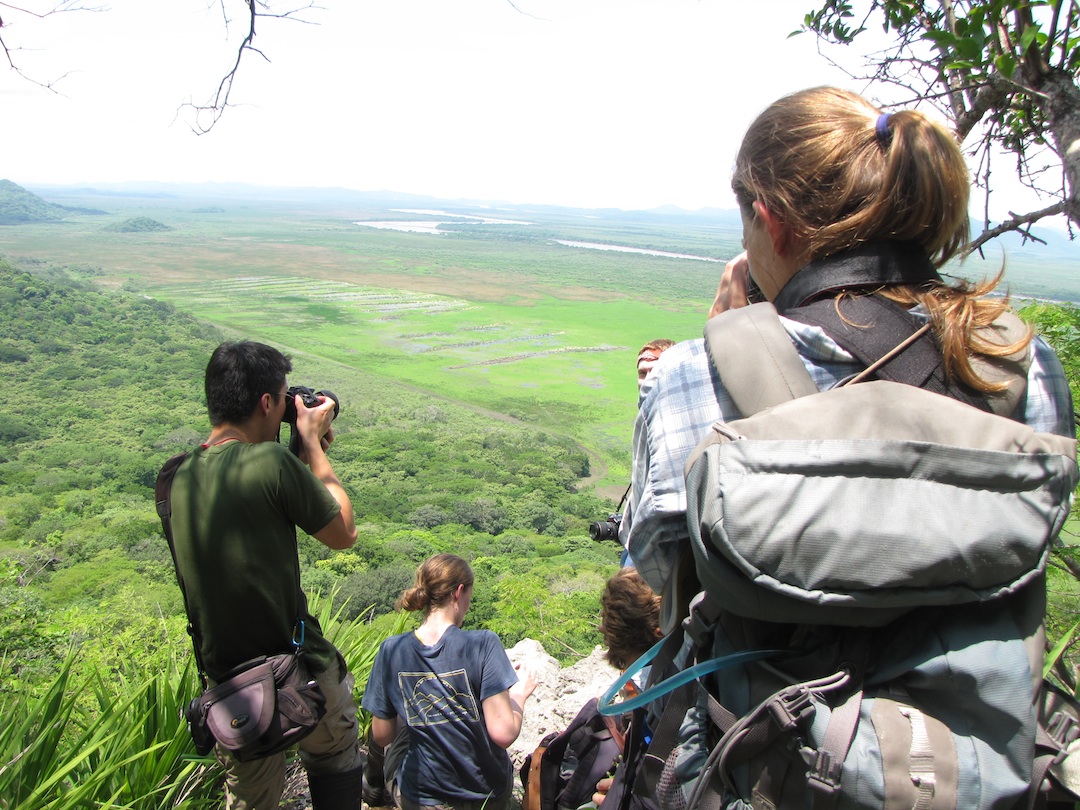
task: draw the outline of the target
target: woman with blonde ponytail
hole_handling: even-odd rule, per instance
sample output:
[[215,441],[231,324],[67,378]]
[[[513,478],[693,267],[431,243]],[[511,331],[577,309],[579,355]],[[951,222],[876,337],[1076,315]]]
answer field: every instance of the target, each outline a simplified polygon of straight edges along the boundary
[[457,810],[501,810],[511,799],[512,769],[506,750],[520,734],[525,702],[537,685],[536,676],[527,666],[512,666],[498,637],[491,630],[461,630],[472,599],[474,576],[466,560],[451,554],[438,554],[426,560],[417,570],[415,584],[401,593],[400,608],[425,614],[418,630],[386,639],[377,653],[362,704],[373,715],[372,736],[377,746],[389,746],[397,738],[404,751],[390,781],[399,807],[408,810],[422,808],[453,808]]
[[[831,86],[796,92],[769,105],[749,126],[735,160],[731,184],[742,217],[744,253],[728,263],[709,316],[755,301],[770,301],[820,391],[862,371],[869,364],[837,338],[842,334],[875,332],[873,325],[884,308],[909,322],[911,333],[930,323],[917,343],[941,358],[925,387],[988,410],[1016,401],[1009,415],[1040,431],[1072,436],[1073,410],[1067,381],[1055,352],[1015,319],[1003,320],[1008,299],[988,297],[998,279],[978,284],[944,280],[938,272],[968,241],[969,176],[960,146],[948,130],[916,110],[885,113],[857,94]],[[689,542],[683,463],[718,418],[729,421],[741,415],[711,367],[702,339],[676,344],[642,385],[634,435],[633,516],[622,524],[628,550],[643,577],[659,593],[670,583],[675,562]],[[1028,367],[1026,386],[1012,374],[1022,363]],[[678,615],[665,609],[665,631],[669,631]],[[888,379],[888,364],[876,372]]]
[[[972,364],[973,357],[1001,358],[1025,351],[1030,333],[1003,344],[984,332],[1009,307],[1006,299],[984,297],[996,287],[1000,277],[984,283],[946,282],[936,272],[968,242],[970,180],[957,140],[939,124],[914,109],[885,114],[857,94],[825,86],[797,93],[772,104],[749,128],[737,157],[732,186],[743,216],[745,238],[763,247],[757,262],[750,260],[750,275],[772,301],[792,277],[808,265],[870,249],[875,263],[897,260],[893,244],[916,250],[919,255],[898,259],[916,266],[901,269],[889,283],[861,285],[850,282],[814,294],[818,297],[878,294],[930,319],[942,354],[948,384],[984,394],[1001,393],[1003,384],[983,378]],[[778,307],[804,306],[810,300],[781,297]],[[763,227],[772,245],[764,246]]]
[[[759,323],[771,328],[780,316],[774,342],[710,347],[757,359],[768,350],[787,356],[788,337],[818,392],[855,380],[875,378],[925,389],[1029,426],[1039,432],[1073,437],[1073,407],[1068,382],[1053,350],[1010,312],[1007,299],[988,296],[1000,279],[977,284],[943,279],[939,271],[969,240],[969,176],[961,149],[950,131],[916,110],[885,112],[857,94],[828,86],[793,93],[772,103],[750,124],[735,159],[731,184],[742,218],[744,252],[726,266],[710,316],[752,303],[761,304],[748,318],[727,317],[715,332],[753,339]],[[810,608],[805,626],[773,618],[748,598],[710,591],[702,609],[694,600],[705,529],[694,539],[688,526],[685,463],[714,424],[743,417],[720,372],[739,364],[711,361],[704,339],[672,346],[642,384],[633,442],[632,515],[625,516],[621,534],[641,575],[662,598],[661,628],[670,634],[690,611],[698,661],[760,643],[768,650],[840,638],[824,632]],[[679,725],[674,772],[687,798],[715,797],[693,787],[697,775],[714,766],[723,774],[723,808],[769,807],[783,786],[803,799],[776,807],[885,806],[866,797],[838,793],[838,765],[790,737],[792,758],[766,759],[765,731],[716,719],[724,712],[745,718],[763,698],[759,665],[745,665],[703,678],[714,703],[699,697]],[[962,726],[1016,730],[1007,747],[978,765],[995,772],[995,799],[949,805],[943,769],[929,807],[1008,806],[1027,790],[1036,720],[1025,695],[1039,680],[1038,663],[1019,642],[1040,632],[1043,581],[1031,585],[1031,611],[1006,615],[1018,602],[978,603],[955,627],[967,648],[986,641],[964,621],[971,615],[1004,627],[985,659],[994,695],[1020,696],[1008,717],[968,676],[942,665],[941,679],[954,679],[945,693]],[[797,499],[782,462],[777,462],[775,524],[797,534],[812,506],[834,522],[837,545],[806,553],[845,559],[845,529],[886,514],[896,532],[897,515],[931,508],[927,503],[867,500],[858,510]],[[844,759],[843,776],[851,784],[896,753],[917,758],[924,740],[912,719],[904,741],[883,731],[880,753],[869,740],[853,774]],[[909,631],[901,649],[945,647],[944,618],[952,607],[932,616],[941,624]],[[788,581],[745,563],[738,573],[782,590]],[[950,789],[978,787],[988,773],[952,771]],[[743,735],[762,746],[752,755],[768,766],[751,771],[745,746],[729,757]],[[784,387],[779,365],[763,363],[759,374],[775,391]],[[786,557],[778,539],[770,551],[798,576],[814,577]],[[965,501],[957,497],[957,515],[942,515],[943,534],[963,521]],[[872,641],[884,650],[905,630],[885,627]],[[909,771],[912,780],[933,792],[934,772]],[[857,474],[837,463],[835,493]],[[852,702],[843,718],[849,724],[867,703]],[[709,753],[722,726],[727,729],[716,760]],[[925,680],[910,679],[911,692],[930,689]],[[751,390],[739,391],[746,408],[753,407]],[[898,769],[901,787],[908,787],[908,769]],[[744,331],[723,329],[733,323],[754,325]],[[894,806],[924,806],[920,797]],[[983,563],[973,555],[957,568]],[[796,725],[776,711],[779,726]],[[775,538],[762,526],[762,544]],[[732,485],[734,507],[743,491]],[[732,479],[748,468],[733,464]],[[850,735],[836,748],[846,752]],[[886,413],[869,413],[883,423]]]

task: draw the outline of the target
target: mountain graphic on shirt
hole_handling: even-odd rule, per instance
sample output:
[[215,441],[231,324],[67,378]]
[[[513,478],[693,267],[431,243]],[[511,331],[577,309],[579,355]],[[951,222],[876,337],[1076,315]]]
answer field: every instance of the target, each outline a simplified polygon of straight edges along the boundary
[[399,687],[404,698],[407,722],[412,727],[428,726],[454,722],[478,722],[480,718],[479,705],[472,692],[466,671],[461,669],[442,673],[427,672],[417,673],[398,672]]

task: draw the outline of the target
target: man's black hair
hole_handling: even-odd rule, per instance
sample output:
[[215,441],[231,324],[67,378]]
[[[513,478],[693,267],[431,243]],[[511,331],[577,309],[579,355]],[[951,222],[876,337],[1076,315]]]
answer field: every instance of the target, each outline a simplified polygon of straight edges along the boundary
[[275,348],[256,342],[223,342],[213,353],[207,366],[205,377],[205,392],[211,425],[215,427],[225,423],[240,424],[249,419],[263,393],[279,395],[286,382],[286,375],[292,368],[290,359]]

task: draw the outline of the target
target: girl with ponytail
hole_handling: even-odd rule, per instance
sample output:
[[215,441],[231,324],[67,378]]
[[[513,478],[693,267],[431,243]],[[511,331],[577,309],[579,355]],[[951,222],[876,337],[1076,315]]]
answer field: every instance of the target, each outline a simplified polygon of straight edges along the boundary
[[439,807],[461,810],[502,810],[511,799],[512,767],[506,750],[520,734],[525,702],[537,685],[535,674],[526,666],[512,666],[497,635],[489,630],[461,630],[471,602],[474,578],[467,561],[453,554],[437,554],[420,565],[414,585],[403,592],[398,602],[401,609],[424,613],[419,629],[387,639],[378,651],[363,699],[363,707],[373,714],[372,737],[377,746],[395,745],[387,757],[392,792],[402,810]]

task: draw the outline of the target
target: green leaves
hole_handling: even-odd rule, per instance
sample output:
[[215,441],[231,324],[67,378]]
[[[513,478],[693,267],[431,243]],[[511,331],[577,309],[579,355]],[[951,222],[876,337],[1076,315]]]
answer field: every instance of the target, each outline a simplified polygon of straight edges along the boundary
[[219,800],[216,776],[202,763],[191,759],[191,744],[179,710],[196,688],[192,671],[171,669],[142,673],[133,681],[119,668],[113,671],[92,670],[88,675],[76,675],[76,656],[71,653],[45,693],[36,699],[21,691],[0,699],[0,713],[6,719],[0,728],[0,802],[6,810],[41,810],[64,807],[169,808],[186,801],[186,808],[213,807]]
[[852,5],[844,0],[829,0],[820,10],[811,12],[805,15],[803,25],[804,29],[812,31],[823,37],[845,44],[852,42],[865,28],[852,28],[847,22],[853,18]]

